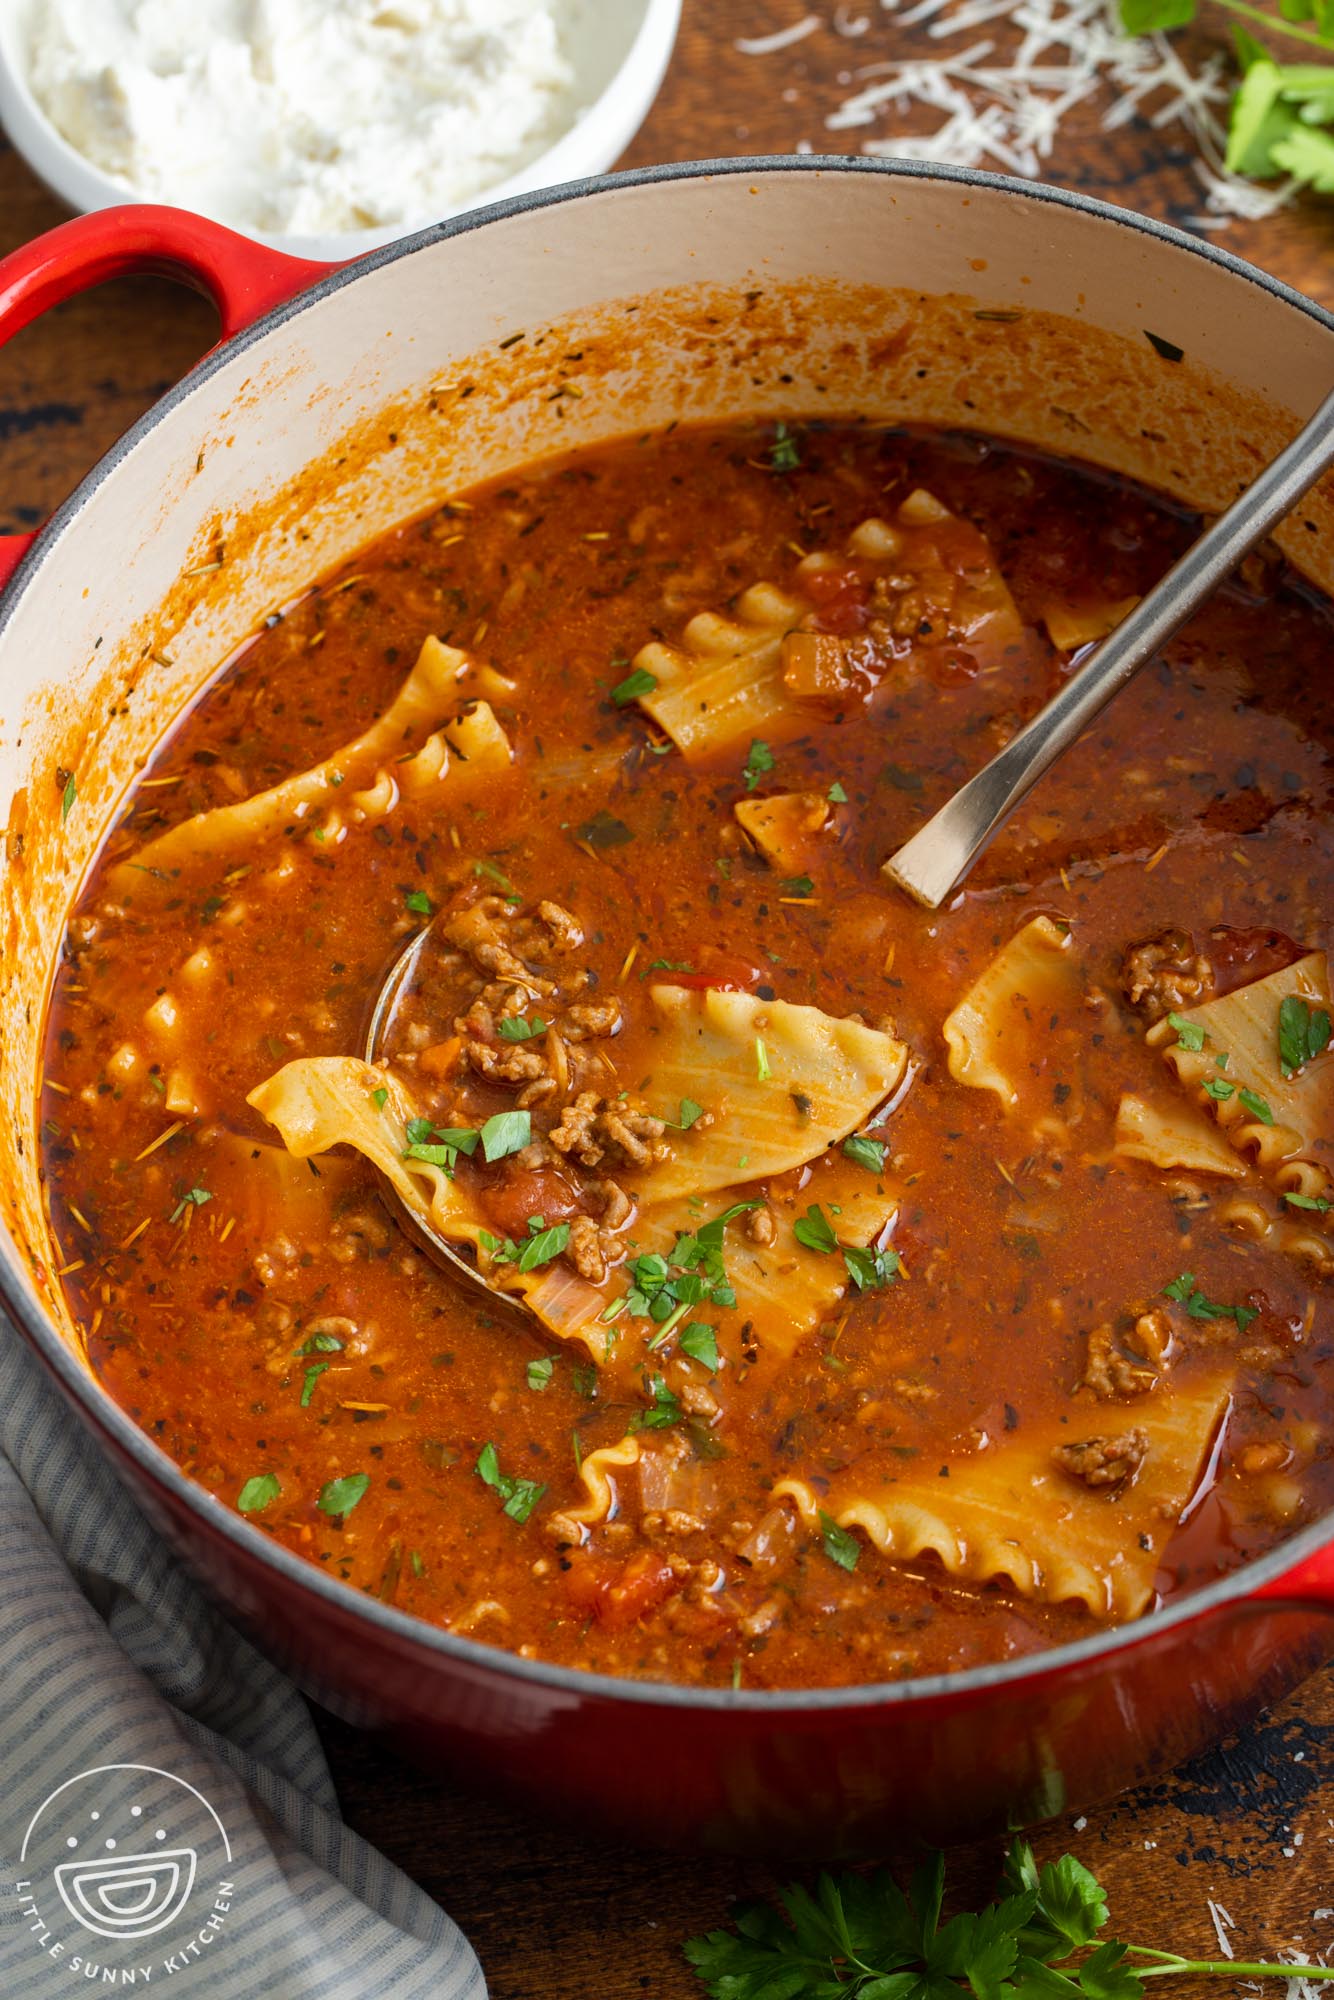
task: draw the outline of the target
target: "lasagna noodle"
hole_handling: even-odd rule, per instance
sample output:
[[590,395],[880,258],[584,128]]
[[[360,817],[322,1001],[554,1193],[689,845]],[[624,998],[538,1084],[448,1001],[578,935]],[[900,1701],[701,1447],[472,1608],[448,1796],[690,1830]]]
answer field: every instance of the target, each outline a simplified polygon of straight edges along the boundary
[[997,954],[943,1023],[950,1074],[960,1083],[993,1092],[1008,1110],[1018,1103],[1020,1082],[1030,1068],[1035,1025],[1041,1018],[1068,1006],[1077,994],[1077,978],[1068,960],[1069,933],[1044,915],[1031,919]]
[[[1283,1075],[1279,1053],[1279,1012],[1285,998],[1300,998],[1314,1011],[1331,1009],[1326,954],[1315,951],[1282,970],[1176,1016],[1203,1031],[1205,1044],[1198,1051],[1183,1047],[1178,1027],[1166,1019],[1148,1030],[1149,1043],[1160,1048],[1169,1069],[1239,1154],[1248,1159],[1279,1192],[1295,1192],[1316,1200],[1328,1194],[1331,1176],[1318,1155],[1334,1138],[1334,1055],[1327,1051],[1289,1077]],[[1268,1105],[1273,1122],[1266,1122],[1241,1100],[1243,1089]],[[1232,1086],[1231,1095],[1220,1099],[1205,1088],[1206,1084]]]
[[[509,767],[511,746],[487,701],[471,699],[469,690],[483,687],[496,695],[513,687],[494,670],[429,636],[393,703],[363,734],[315,765],[250,798],[194,815],[167,830],[117,866],[113,876],[124,893],[199,856],[229,855],[327,807],[336,817],[319,831],[328,839],[342,831],[342,787],[351,774],[366,773],[372,782],[349,798],[348,810],[362,817],[381,818],[403,791],[424,795],[452,774],[451,748],[457,753],[457,774],[488,775]],[[443,729],[435,730],[412,757],[405,755],[411,742],[461,703],[467,704]]]
[[[411,1215],[438,1235],[477,1254],[485,1225],[467,1197],[464,1173],[452,1179],[432,1163],[407,1158],[407,1124],[419,1110],[394,1074],[350,1057],[296,1059],[252,1091],[246,1102],[276,1127],[290,1153],[302,1160],[345,1144],[360,1152],[389,1181]],[[738,1305],[723,1310],[701,1303],[695,1314],[723,1328],[750,1320],[758,1327],[762,1356],[781,1360],[837,1303],[851,1283],[841,1255],[815,1252],[797,1242],[794,1223],[812,1201],[823,1201],[840,1242],[879,1247],[895,1219],[896,1201],[875,1178],[840,1157],[822,1167],[801,1194],[773,1204],[775,1241],[766,1247],[752,1242],[734,1224],[726,1235],[724,1257]],[[595,1363],[627,1375],[640,1364],[657,1329],[654,1321],[603,1317],[626,1292],[625,1272],[614,1267],[598,1287],[557,1259],[526,1274],[510,1264],[488,1267],[489,1282],[518,1295],[553,1336],[582,1346]],[[735,1185],[719,1195],[716,1209],[702,1205],[695,1190],[644,1207],[631,1231],[626,1247],[669,1255],[680,1236],[691,1234],[727,1205]],[[800,1165],[824,1147],[818,1135],[808,1138]]]
[[1243,1178],[1247,1171],[1244,1161],[1214,1125],[1180,1103],[1161,1105],[1129,1092],[1121,1097],[1116,1117],[1114,1153],[1166,1170],[1184,1170],[1234,1178]]
[[559,1510],[559,1518],[585,1531],[613,1517],[618,1499],[615,1475],[638,1463],[641,1453],[640,1444],[634,1434],[628,1434],[614,1444],[594,1450],[583,1457],[579,1470],[579,1478],[585,1492],[584,1501]]
[[1107,1410],[1078,1411],[1065,1425],[1051,1420],[1013,1434],[993,1450],[949,1463],[947,1478],[935,1459],[891,1482],[862,1486],[854,1469],[834,1479],[824,1496],[807,1480],[779,1481],[773,1492],[794,1502],[806,1526],[818,1533],[822,1512],[844,1528],[859,1528],[882,1554],[906,1564],[932,1554],[950,1575],[977,1584],[1008,1582],[1020,1595],[1048,1602],[1082,1601],[1097,1618],[1115,1622],[1139,1616],[1152,1602],[1155,1575],[1181,1512],[1194,1492],[1229,1401],[1231,1377],[1215,1373],[1163,1389],[1126,1412],[1126,1421],[1147,1433],[1150,1448],[1134,1483],[1121,1490],[1088,1490],[1052,1461],[1053,1448],[1076,1441],[1110,1422]]
[[[1022,621],[986,542],[978,531],[920,490],[907,497],[894,524],[874,517],[854,529],[843,557],[824,550],[805,556],[796,567],[793,591],[768,581],[753,584],[736,598],[728,616],[705,610],[688,621],[677,646],[655,640],[635,654],[634,668],[652,674],[657,686],[639,698],[641,707],[662,727],[688,759],[710,755],[748,737],[763,736],[799,710],[784,677],[784,637],[819,618],[809,583],[819,572],[843,569],[854,560],[872,573],[909,579],[930,594],[933,584],[949,603],[949,616],[963,644],[995,662],[1023,637]],[[946,527],[950,543],[948,560],[940,547]]]
[[662,1117],[675,1121],[683,1098],[699,1103],[710,1116],[676,1138],[671,1158],[642,1172],[619,1177],[644,1206],[711,1192],[800,1167],[857,1129],[900,1083],[908,1060],[905,1046],[888,1034],[814,1008],[713,988],[700,992],[660,984],[649,990],[658,1042],[641,1093]]

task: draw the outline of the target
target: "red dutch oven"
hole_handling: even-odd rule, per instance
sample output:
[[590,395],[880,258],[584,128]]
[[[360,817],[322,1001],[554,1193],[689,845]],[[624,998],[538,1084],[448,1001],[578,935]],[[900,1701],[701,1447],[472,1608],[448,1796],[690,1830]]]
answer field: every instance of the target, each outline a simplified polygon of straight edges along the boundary
[[[222,317],[222,343],[103,460],[37,537],[0,547],[0,807],[8,817],[0,891],[0,1096],[10,1116],[0,1167],[0,1289],[9,1315],[157,1527],[228,1611],[319,1700],[427,1759],[542,1806],[639,1837],[831,1859],[918,1836],[942,1842],[1043,1819],[1163,1771],[1251,1717],[1334,1654],[1334,1522],[1308,1524],[1275,1551],[1143,1620],[1047,1653],[936,1679],[825,1691],[729,1692],[616,1680],[527,1661],[436,1629],[343,1587],[195,1485],[101,1391],[52,1274],[35,1148],[42,1020],[66,911],[134,776],[164,728],[263,617],[379,532],[477,479],[549,453],[666,421],[817,412],[985,430],[1105,465],[1204,510],[1220,509],[1311,412],[1334,378],[1334,319],[1213,246],[1076,196],[973,174],[880,161],[727,161],[593,181],[472,213],[339,269],[300,263],[173,210],[137,206],[73,221],[0,263],[0,342],[60,299],[125,271],[173,274],[212,296]],[[1326,485],[1283,531],[1287,554],[1317,585],[1334,590],[1334,492]],[[62,823],[56,770],[78,772],[79,810]]]

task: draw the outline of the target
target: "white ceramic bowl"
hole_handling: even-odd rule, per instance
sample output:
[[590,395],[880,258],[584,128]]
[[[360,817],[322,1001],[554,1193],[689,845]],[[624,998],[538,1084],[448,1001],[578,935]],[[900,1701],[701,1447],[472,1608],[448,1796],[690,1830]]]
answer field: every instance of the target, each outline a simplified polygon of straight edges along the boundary
[[[568,129],[547,149],[514,172],[446,211],[444,215],[602,172],[613,164],[640,126],[656,96],[671,57],[679,27],[681,0],[571,0],[567,44],[577,80],[576,97],[583,106]],[[0,0],[0,126],[39,179],[73,211],[85,213],[138,200],[170,202],[178,198],[172,189],[144,196],[96,167],[63,138],[37,102],[28,84],[27,46],[30,23],[42,0]],[[223,216],[252,237],[301,257],[333,261],[349,260],[445,217],[425,212],[381,228],[310,235],[268,234]]]

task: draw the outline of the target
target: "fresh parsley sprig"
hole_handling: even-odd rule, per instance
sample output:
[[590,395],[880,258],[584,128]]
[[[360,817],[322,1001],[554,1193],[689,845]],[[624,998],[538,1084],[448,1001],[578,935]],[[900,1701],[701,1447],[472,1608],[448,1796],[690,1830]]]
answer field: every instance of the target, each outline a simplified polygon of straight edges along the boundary
[[714,2000],[949,2000],[966,1991],[979,2000],[1142,2000],[1147,1979],[1169,1976],[1332,1979],[1334,1967],[1202,1960],[1110,1939],[1098,1941],[1110,1918],[1104,1890],[1091,1872],[1070,1854],[1039,1868],[1029,1845],[1017,1841],[1006,1858],[1000,1900],[941,1922],[945,1883],[944,1856],[932,1852],[916,1869],[906,1894],[887,1871],[820,1876],[813,1894],[796,1883],[780,1892],[781,1912],[765,1902],[739,1906],[732,1930],[717,1930],[686,1943],[683,1953]]
[[[1277,61],[1267,47],[1237,21],[1232,30],[1242,78],[1232,102],[1225,165],[1230,171],[1256,178],[1286,175],[1322,194],[1334,191],[1334,66],[1312,60],[1287,64]],[[1334,49],[1334,0],[1279,0],[1278,12],[1270,12],[1245,0],[1217,0],[1223,11],[1315,53]],[[1198,0],[1119,0],[1122,25],[1132,35],[1170,31],[1194,20]]]

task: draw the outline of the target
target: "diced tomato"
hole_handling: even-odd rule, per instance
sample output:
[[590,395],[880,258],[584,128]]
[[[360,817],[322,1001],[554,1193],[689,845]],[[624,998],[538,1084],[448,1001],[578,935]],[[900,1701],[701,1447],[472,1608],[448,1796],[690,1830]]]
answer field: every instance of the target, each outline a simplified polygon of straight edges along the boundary
[[1243,985],[1269,976],[1289,966],[1303,955],[1304,948],[1285,934],[1273,929],[1247,929],[1218,926],[1211,931],[1205,950],[1215,969],[1217,993],[1224,995]]
[[532,1169],[521,1167],[513,1160],[508,1160],[481,1192],[488,1219],[493,1230],[522,1242],[526,1236],[528,1221],[532,1216],[541,1216],[545,1225],[552,1226],[581,1212],[582,1204],[578,1191],[558,1170],[542,1167]]
[[869,587],[865,578],[854,567],[828,570],[815,570],[801,578],[801,587],[816,606],[820,630],[846,636],[861,630],[866,622]]
[[747,992],[765,979],[764,970],[739,955],[726,953],[706,945],[695,954],[689,971],[660,969],[650,974],[652,982],[695,990],[717,989]]
[[592,1558],[576,1559],[564,1580],[571,1599],[577,1609],[596,1616],[600,1624],[610,1631],[625,1629],[655,1608],[680,1587],[681,1581],[667,1562],[650,1550],[643,1550],[622,1564]]

